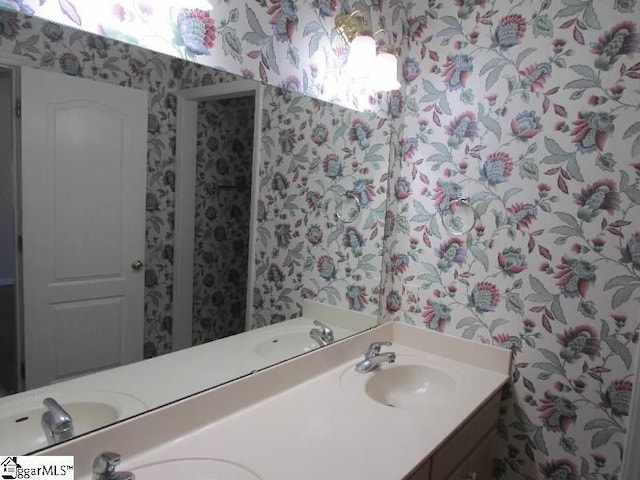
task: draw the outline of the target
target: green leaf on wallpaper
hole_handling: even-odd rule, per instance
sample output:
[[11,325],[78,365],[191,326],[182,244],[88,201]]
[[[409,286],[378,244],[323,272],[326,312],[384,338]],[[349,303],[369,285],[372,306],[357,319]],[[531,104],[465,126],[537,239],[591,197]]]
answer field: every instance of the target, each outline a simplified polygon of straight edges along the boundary
[[632,137],[634,135],[640,133],[640,122],[637,122],[633,124],[628,128],[627,129],[623,135],[623,139],[627,139]]
[[586,7],[583,15],[583,19],[587,25],[591,28],[596,30],[601,29],[601,25],[599,21],[596,13],[593,6],[592,2],[589,2]]
[[502,130],[501,126],[499,122],[492,118],[487,116],[480,117],[480,121],[487,130],[491,131],[496,137],[499,142],[501,140]]
[[538,427],[535,432],[533,438],[534,442],[536,445],[537,449],[545,455],[549,455],[542,429],[541,427]]
[[595,449],[599,448],[607,444],[613,435],[620,431],[617,429],[604,429],[597,432],[592,438],[591,443],[591,448]]
[[441,283],[441,279],[438,271],[435,266],[429,263],[425,262],[420,263],[424,271],[422,274],[417,277],[420,280],[422,280],[428,283]]
[[491,71],[487,77],[485,83],[485,89],[490,90],[497,82],[500,78],[503,69],[507,62],[501,64]]
[[572,153],[563,150],[557,142],[549,137],[545,137],[544,140],[547,151],[553,155],[562,156],[566,157],[572,155]]
[[505,302],[507,311],[512,311],[520,315],[524,315],[524,304],[520,297],[520,295],[516,292],[511,292],[507,294]]
[[627,369],[631,369],[632,358],[631,354],[628,348],[622,343],[613,336],[607,336],[604,340],[612,351],[621,358],[625,365]]
[[634,141],[632,145],[632,147],[631,156],[634,158],[640,155],[640,134]]
[[518,420],[519,426],[521,431],[532,432],[537,430],[538,428],[529,418],[524,411],[518,404],[514,404],[514,412]]
[[524,190],[523,189],[518,187],[514,187],[507,190],[508,191],[504,193],[502,200],[503,204],[507,204],[509,199],[515,195],[516,195]]
[[573,16],[581,12],[585,8],[586,4],[581,0],[562,0],[563,4],[568,5],[568,6],[564,8],[557,12],[554,18],[561,18],[566,17]]
[[268,64],[268,68],[278,75],[280,74],[279,68],[275,53],[274,46],[274,38],[270,37],[266,43],[266,46],[263,52],[267,60]]
[[537,362],[532,365],[533,368],[537,368],[543,370],[548,373],[563,376],[565,376],[565,372],[563,368],[550,363],[544,362]]
[[568,453],[574,455],[577,450],[577,447],[575,439],[571,437],[568,437],[562,436],[560,442],[560,446]]
[[495,330],[495,329],[503,325],[510,324],[509,320],[503,318],[499,318],[492,321],[489,327],[489,328],[492,335]]
[[552,295],[544,286],[539,280],[531,275],[529,275],[529,279],[531,287],[535,292],[539,294],[548,296],[549,300],[551,300],[552,296]]
[[329,286],[328,286],[321,288],[320,293],[325,293],[327,296],[328,300],[331,305],[335,305],[339,302],[341,301],[341,296],[337,289],[335,287]]
[[575,100],[579,99],[584,95],[585,91],[584,89],[582,90],[577,90],[571,94],[570,98],[571,100]]
[[251,30],[261,37],[267,37],[267,35],[262,28],[256,15],[254,11],[246,4],[246,18]]
[[575,229],[577,232],[581,232],[581,229],[579,224],[577,220],[571,214],[563,212],[555,212],[556,216],[564,222]]
[[594,70],[590,67],[585,65],[575,65],[570,67],[574,72],[583,77],[596,81],[598,81],[598,76]]
[[577,161],[575,153],[568,157],[567,166],[567,170],[570,176],[574,179],[580,182],[584,182],[584,179],[581,173],[581,170]]
[[584,430],[591,430],[611,428],[618,428],[618,425],[610,419],[602,418],[594,419],[587,422],[584,427]]
[[482,326],[483,325],[473,325],[475,326],[471,326],[464,330],[462,334],[462,338],[467,339],[473,339],[476,333]]
[[522,62],[529,55],[537,50],[536,48],[528,48],[524,50],[518,55],[518,56],[516,60],[516,67],[519,69]]
[[582,89],[595,88],[599,87],[599,82],[590,79],[582,78],[580,79],[574,80],[566,84],[562,89]]
[[481,322],[478,318],[474,317],[466,317],[462,319],[456,324],[456,329],[459,329],[471,326]]
[[633,188],[628,188],[624,190],[624,193],[628,196],[630,200],[636,204],[640,204],[640,190]]
[[616,287],[622,286],[626,286],[633,282],[637,282],[637,278],[633,276],[627,275],[622,275],[613,278],[607,281],[604,287],[605,292],[606,291]]
[[553,314],[555,319],[561,323],[566,324],[567,323],[561,304],[560,299],[560,295],[555,295],[550,307],[551,311]]
[[458,19],[452,16],[444,16],[440,18],[441,21],[446,24],[453,27],[460,27],[460,23],[459,23]]
[[303,32],[303,36],[307,36],[311,34],[315,33],[319,31],[323,31],[323,28],[321,24],[317,21],[312,21],[305,25]]
[[317,51],[319,47],[321,41],[325,36],[324,32],[317,32],[317,33],[313,35],[309,43],[309,57],[313,57],[313,56]]
[[555,353],[551,352],[552,351],[542,348],[538,350],[548,361],[559,368],[562,368],[562,363]]
[[611,305],[613,309],[618,308],[626,302],[627,302],[633,293],[640,285],[640,284],[636,283],[636,284],[629,285],[620,289],[616,291],[612,298]]
[[413,202],[413,206],[416,213],[411,219],[412,222],[423,223],[430,221],[434,214],[430,214],[425,208],[418,200],[414,199]]
[[504,63],[506,65],[507,61],[500,57],[498,58],[494,58],[490,60],[486,63],[483,66],[480,70],[479,74],[482,76],[499,65]]
[[485,271],[489,271],[489,259],[486,253],[481,249],[479,244],[475,244],[468,248],[472,254],[484,267]]
[[521,178],[524,179],[539,180],[539,169],[537,164],[529,158],[519,165],[519,173]]

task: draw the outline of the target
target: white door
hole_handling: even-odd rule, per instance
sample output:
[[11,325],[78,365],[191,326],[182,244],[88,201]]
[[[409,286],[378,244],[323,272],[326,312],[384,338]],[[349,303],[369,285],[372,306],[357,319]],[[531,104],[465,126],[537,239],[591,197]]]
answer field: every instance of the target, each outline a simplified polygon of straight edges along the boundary
[[25,359],[25,382],[28,389],[60,381],[72,377],[140,360],[143,348],[144,268],[134,262],[144,260],[145,210],[148,99],[146,92],[24,67],[21,72],[22,121],[21,126],[21,163]]

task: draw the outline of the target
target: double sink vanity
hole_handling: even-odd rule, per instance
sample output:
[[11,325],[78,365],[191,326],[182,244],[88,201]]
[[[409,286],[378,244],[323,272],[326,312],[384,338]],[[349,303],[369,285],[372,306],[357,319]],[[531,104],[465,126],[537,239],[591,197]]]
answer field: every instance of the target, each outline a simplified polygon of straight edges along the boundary
[[[76,479],[114,478],[107,472],[114,470],[124,479],[129,471],[138,479],[229,480],[491,480],[493,442],[497,423],[501,388],[508,380],[510,351],[400,324],[387,323],[303,355],[89,434],[40,451],[39,455],[74,455]],[[326,319],[329,324],[344,311],[337,309]],[[191,375],[185,365],[184,376]]]

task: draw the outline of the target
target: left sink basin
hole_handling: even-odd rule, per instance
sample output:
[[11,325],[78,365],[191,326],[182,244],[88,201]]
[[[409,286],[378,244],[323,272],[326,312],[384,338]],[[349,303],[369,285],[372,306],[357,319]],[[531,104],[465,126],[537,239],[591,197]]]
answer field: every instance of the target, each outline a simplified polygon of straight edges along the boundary
[[73,420],[75,436],[83,434],[125,418],[147,411],[147,406],[140,400],[133,396],[117,392],[80,391],[76,392],[50,392],[46,394],[34,395],[4,404],[0,416],[0,451],[15,452],[17,448],[20,454],[47,447],[47,441],[41,423],[41,418],[45,410],[43,403],[44,398],[52,397],[67,411]]
[[182,458],[151,463],[130,469],[135,475],[137,480],[172,480],[176,479],[185,480],[261,480],[261,478],[249,469],[239,464],[225,460],[210,458]]

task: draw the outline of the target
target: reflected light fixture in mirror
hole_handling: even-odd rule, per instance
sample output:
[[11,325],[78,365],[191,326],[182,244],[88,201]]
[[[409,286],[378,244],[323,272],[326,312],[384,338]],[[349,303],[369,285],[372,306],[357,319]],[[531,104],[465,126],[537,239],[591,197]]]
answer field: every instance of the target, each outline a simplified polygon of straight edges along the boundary
[[400,88],[400,84],[397,79],[397,59],[390,41],[381,48],[380,53],[377,53],[377,47],[374,36],[381,32],[385,32],[390,36],[387,30],[382,29],[372,34],[364,13],[360,10],[356,10],[350,14],[337,15],[335,22],[336,28],[342,38],[349,47],[349,54],[347,62],[347,71],[349,76],[354,79],[365,83],[370,88],[377,91],[390,91]]

